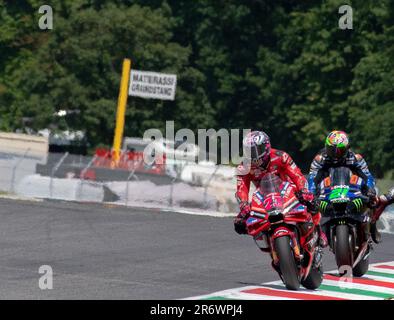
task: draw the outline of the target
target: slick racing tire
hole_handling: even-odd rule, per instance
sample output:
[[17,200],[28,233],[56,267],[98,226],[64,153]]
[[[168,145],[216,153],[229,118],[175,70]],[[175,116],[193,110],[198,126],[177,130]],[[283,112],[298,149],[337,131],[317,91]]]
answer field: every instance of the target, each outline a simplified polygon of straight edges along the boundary
[[339,274],[343,275],[348,273],[347,269],[348,270],[352,270],[353,262],[353,251],[352,238],[349,233],[349,229],[347,225],[338,225],[335,230],[335,239],[334,246],[336,262],[339,270]]
[[314,290],[320,287],[321,284],[323,280],[323,269],[321,264],[318,268],[311,268],[309,274],[306,279],[301,281],[301,284],[307,289]]
[[279,260],[279,266],[281,273],[282,279],[287,289],[292,290],[298,290],[300,286],[300,282],[298,274],[298,269],[296,265],[294,256],[293,251],[290,244],[290,239],[288,236],[284,236],[275,239],[274,244],[275,250],[278,256]]
[[353,269],[353,276],[357,277],[361,277],[368,271],[369,265],[369,257],[365,258],[367,259],[362,259]]

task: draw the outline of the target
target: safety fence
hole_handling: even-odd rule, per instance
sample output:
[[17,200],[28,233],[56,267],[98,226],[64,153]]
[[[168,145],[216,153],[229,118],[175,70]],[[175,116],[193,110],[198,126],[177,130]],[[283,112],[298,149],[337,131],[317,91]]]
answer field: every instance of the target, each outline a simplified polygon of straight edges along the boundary
[[64,153],[51,153],[47,157],[39,159],[31,157],[28,148],[22,155],[9,152],[0,151],[0,193],[10,193],[25,197],[46,198],[51,199],[116,203],[128,206],[155,207],[164,208],[182,208],[223,212],[235,212],[236,204],[234,195],[235,185],[232,168],[210,164],[197,164],[193,162],[180,161],[166,163],[164,167],[159,170],[154,163],[146,164],[142,158],[130,159],[120,168],[102,157],[96,156],[91,157]]
[[[97,155],[92,157],[76,155],[65,153],[52,153],[44,158],[34,158],[29,153],[29,148],[22,153],[15,154],[9,151],[5,152],[0,149],[0,193],[14,194],[22,197],[112,203],[126,206],[155,208],[193,210],[197,212],[213,212],[232,215],[237,211],[237,204],[234,196],[236,184],[233,167],[215,165],[211,163],[198,163],[183,161],[175,161],[166,163],[164,168],[156,168],[154,163],[148,165],[144,163],[142,158],[134,159],[128,159],[127,164],[119,168]],[[382,220],[381,228],[389,232],[394,231],[394,208],[390,207]],[[380,192],[385,192],[390,186],[394,186],[394,181],[390,180],[379,181]]]

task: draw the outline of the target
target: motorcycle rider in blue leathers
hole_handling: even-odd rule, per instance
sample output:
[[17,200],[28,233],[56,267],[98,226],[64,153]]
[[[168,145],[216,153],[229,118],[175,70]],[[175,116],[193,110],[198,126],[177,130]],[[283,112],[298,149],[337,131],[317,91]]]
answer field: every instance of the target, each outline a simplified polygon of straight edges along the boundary
[[[329,175],[329,169],[337,167],[347,167],[355,174],[363,179],[363,193],[370,198],[370,203],[376,203],[377,199],[375,187],[375,180],[373,176],[370,172],[367,164],[363,157],[350,149],[349,139],[347,134],[342,131],[332,131],[327,137],[325,143],[325,148],[320,151],[315,157],[311,165],[308,182],[310,192],[317,194],[319,193],[318,187],[321,181]],[[376,243],[380,243],[380,234],[376,226],[376,221],[372,220],[370,230],[372,239]]]

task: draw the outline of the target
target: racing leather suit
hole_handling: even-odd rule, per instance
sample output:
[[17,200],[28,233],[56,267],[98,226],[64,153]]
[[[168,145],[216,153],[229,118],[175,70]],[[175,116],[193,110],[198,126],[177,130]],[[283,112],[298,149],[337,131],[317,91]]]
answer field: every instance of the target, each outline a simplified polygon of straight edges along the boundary
[[[261,180],[265,175],[269,173],[277,175],[284,181],[287,181],[294,184],[297,192],[307,191],[307,180],[289,155],[285,152],[271,148],[270,157],[270,161],[266,169],[264,169],[257,167],[250,167],[243,164],[240,164],[237,169],[237,186],[236,197],[242,211],[242,205],[249,202],[249,192],[251,183],[258,187]],[[313,220],[316,225],[318,225],[320,221],[320,213],[316,214],[311,212],[313,215]]]
[[[322,180],[329,176],[329,169],[337,167],[348,167],[353,173],[362,178],[364,183],[362,188],[362,192],[375,201],[376,197],[375,184],[375,179],[369,170],[366,162],[360,154],[357,154],[350,149],[345,157],[338,161],[334,161],[329,157],[323,148],[315,157],[311,165],[310,172],[308,179],[308,184],[310,192],[316,194],[320,193],[320,184]],[[379,209],[372,210],[372,223],[376,223],[381,213]],[[378,232],[375,225],[373,237],[373,239],[377,238]],[[373,240],[377,243],[380,242]]]
[[388,206],[394,203],[394,188],[392,188],[389,192],[379,197],[378,198],[377,204],[377,208],[374,210],[372,218],[372,222],[375,223],[380,217],[383,212],[386,208]]
[[335,162],[327,156],[325,149],[322,149],[315,157],[311,165],[309,177],[308,179],[309,191],[316,194],[318,193],[318,187],[321,181],[329,175],[329,169],[337,167],[347,167],[355,174],[362,178],[366,187],[370,190],[375,190],[375,180],[369,170],[366,162],[363,157],[359,154],[354,153],[350,148],[345,158],[342,159],[337,162]]
[[237,187],[236,196],[238,203],[248,202],[251,181],[258,188],[260,181],[266,174],[271,173],[279,176],[282,180],[294,183],[298,191],[300,191],[307,188],[307,181],[290,156],[286,152],[271,148],[270,157],[270,161],[266,169],[250,167],[250,168],[242,163],[237,168]]
[[[290,156],[285,152],[272,148],[271,147],[270,157],[270,161],[266,169],[240,164],[237,168],[237,186],[236,197],[240,207],[240,212],[235,220],[241,219],[243,222],[249,215],[249,192],[251,183],[258,187],[262,178],[269,173],[277,175],[284,181],[294,184],[296,192],[306,192],[311,195],[307,188],[307,180]],[[312,216],[313,223],[319,231],[322,247],[327,245],[326,237],[322,231],[320,226],[321,214],[316,210],[308,210]],[[245,213],[245,207],[248,207]]]

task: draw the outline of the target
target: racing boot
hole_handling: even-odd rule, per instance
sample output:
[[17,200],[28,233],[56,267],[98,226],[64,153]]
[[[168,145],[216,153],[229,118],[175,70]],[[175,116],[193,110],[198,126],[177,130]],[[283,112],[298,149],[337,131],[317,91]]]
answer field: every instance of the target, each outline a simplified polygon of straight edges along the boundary
[[323,253],[322,247],[320,245],[318,248],[317,246],[314,257],[313,264],[316,269],[319,268],[322,263]]
[[316,212],[312,212],[312,218],[319,235],[319,246],[322,248],[324,248],[328,246],[328,241],[326,236],[322,229],[321,224],[320,226],[321,215],[317,210]]
[[319,244],[321,248],[326,248],[328,245],[328,240],[320,225],[318,226],[319,238]]

